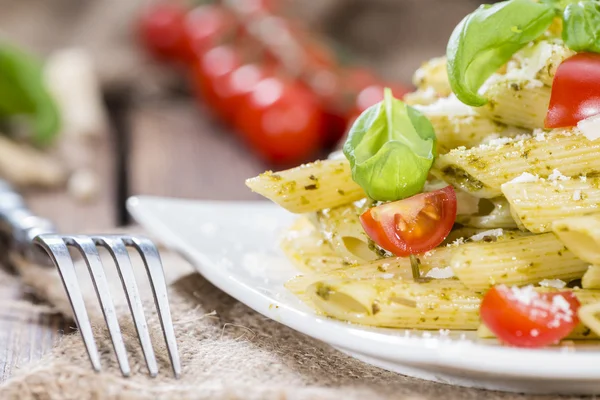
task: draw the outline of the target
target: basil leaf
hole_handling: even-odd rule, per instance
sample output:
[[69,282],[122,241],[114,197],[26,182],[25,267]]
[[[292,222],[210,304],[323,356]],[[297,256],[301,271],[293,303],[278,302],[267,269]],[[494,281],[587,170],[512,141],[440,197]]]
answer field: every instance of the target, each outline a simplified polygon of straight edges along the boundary
[[0,119],[16,117],[24,117],[29,124],[32,132],[32,140],[35,144],[43,146],[49,144],[56,135],[60,127],[59,115],[56,105],[44,86],[41,67],[37,61],[26,54],[13,47],[0,43]]
[[582,52],[586,51],[600,53],[600,4],[596,1],[581,1],[567,5],[565,9],[563,17],[564,22],[563,27],[563,39],[566,45],[571,49],[575,51]]
[[390,89],[386,88],[384,92],[384,100],[364,111],[351,128],[343,150],[350,163],[353,178],[365,191],[370,198],[381,201],[392,201],[402,199],[421,192],[436,155],[436,136],[431,122],[417,110],[394,98]]
[[558,11],[562,12],[566,7],[566,6],[570,4],[579,1],[577,0],[541,0],[540,3],[547,4],[552,6],[556,8]]
[[514,53],[545,32],[551,24],[556,13],[554,6],[546,4],[536,3],[531,0],[511,0],[489,5],[483,5],[462,20],[452,33],[447,48],[447,65],[450,84],[453,91],[463,103],[473,106],[482,106],[488,101],[478,94],[478,90],[487,79],[510,59]]

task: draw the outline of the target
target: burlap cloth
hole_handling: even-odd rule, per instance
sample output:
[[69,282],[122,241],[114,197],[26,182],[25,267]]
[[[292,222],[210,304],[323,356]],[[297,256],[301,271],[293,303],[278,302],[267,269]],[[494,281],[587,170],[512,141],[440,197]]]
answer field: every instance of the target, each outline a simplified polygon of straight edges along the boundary
[[[163,261],[170,288],[170,302],[183,368],[182,378],[176,381],[172,376],[159,325],[146,283],[142,286],[148,322],[161,370],[157,378],[149,378],[115,269],[108,264],[107,271],[113,290],[132,369],[132,376],[127,379],[121,377],[108,334],[95,299],[95,295],[82,262],[78,264],[82,285],[95,327],[95,334],[102,360],[103,371],[95,374],[92,370],[79,334],[65,335],[51,353],[40,360],[20,367],[14,376],[0,386],[0,399],[288,399],[432,399],[547,399],[551,396],[527,396],[461,388],[414,379],[378,369],[351,358],[318,341],[305,336],[262,316],[220,291],[193,270],[188,262],[162,248]],[[22,263],[19,268],[23,280],[39,295],[67,316],[73,315],[56,271]],[[144,268],[137,262],[138,282],[146,282]]]

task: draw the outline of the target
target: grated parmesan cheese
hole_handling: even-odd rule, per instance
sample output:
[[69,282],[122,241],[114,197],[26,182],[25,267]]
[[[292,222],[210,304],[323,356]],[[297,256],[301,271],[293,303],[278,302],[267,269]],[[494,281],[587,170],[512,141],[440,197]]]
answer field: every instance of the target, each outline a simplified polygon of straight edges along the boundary
[[470,116],[477,115],[475,111],[470,107],[461,102],[454,94],[452,94],[445,98],[441,98],[429,105],[414,105],[413,107],[420,111],[428,116],[444,116],[448,117],[455,116]]
[[573,197],[572,197],[574,201],[578,201],[581,200],[581,190],[575,190],[573,194]]
[[570,177],[568,177],[562,174],[558,169],[554,169],[550,175],[549,174],[548,179],[550,182],[565,181],[570,180]]
[[596,140],[600,138],[600,114],[598,114],[587,118],[578,122],[577,127],[582,134],[588,139],[592,141]]
[[386,274],[382,274],[381,277],[382,279],[386,279],[386,280],[394,278],[395,275],[392,273],[384,273]]
[[498,237],[503,235],[503,229],[499,228],[497,229],[493,229],[478,233],[470,237],[470,240],[475,242],[480,241],[487,237]]
[[524,173],[508,182],[506,183],[525,183],[536,182],[540,179],[539,176],[526,172],[524,172]]
[[545,132],[541,129],[535,129],[533,132],[533,136],[535,140],[539,142],[547,140],[546,139]]
[[455,275],[451,267],[440,268],[434,267],[425,274],[425,277],[437,279],[446,279],[454,277]]
[[583,175],[579,177],[579,178],[581,182],[586,182],[587,180],[587,176]]
[[539,285],[543,287],[548,287],[560,289],[564,288],[566,286],[566,282],[562,280],[558,279],[545,279],[541,281],[540,280]]

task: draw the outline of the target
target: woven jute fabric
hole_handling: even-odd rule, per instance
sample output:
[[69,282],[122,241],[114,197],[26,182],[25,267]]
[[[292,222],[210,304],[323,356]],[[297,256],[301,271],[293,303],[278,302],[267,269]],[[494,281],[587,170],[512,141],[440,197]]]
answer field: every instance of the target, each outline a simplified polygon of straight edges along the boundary
[[[296,332],[255,312],[216,288],[195,272],[186,261],[163,249],[163,260],[170,291],[170,302],[183,368],[183,376],[177,380],[173,378],[160,327],[141,263],[135,265],[136,275],[144,298],[146,314],[160,368],[159,377],[149,377],[115,268],[106,267],[115,300],[132,370],[132,377],[121,377],[108,334],[83,263],[77,265],[86,302],[90,311],[103,368],[101,373],[93,373],[79,333],[65,335],[51,353],[40,360],[21,366],[14,376],[0,386],[0,399],[275,399],[370,399],[436,399],[547,399],[553,396],[527,396],[456,387],[410,378],[376,368],[349,357],[323,343]],[[56,270],[17,261],[23,281],[58,310],[70,317],[72,313]]]

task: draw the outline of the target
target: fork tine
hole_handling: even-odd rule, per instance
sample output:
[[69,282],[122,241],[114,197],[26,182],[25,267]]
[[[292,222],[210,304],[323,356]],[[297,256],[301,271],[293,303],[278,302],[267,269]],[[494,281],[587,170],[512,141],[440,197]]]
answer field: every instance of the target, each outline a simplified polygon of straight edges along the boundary
[[175,377],[179,378],[181,374],[181,367],[169,304],[166,284],[161,259],[158,251],[156,247],[149,239],[137,237],[127,237],[123,239],[126,245],[129,245],[137,249],[145,265],[153,293],[170,359]]
[[101,259],[95,244],[91,238],[83,236],[75,236],[69,238],[68,244],[72,245],[78,249],[85,260],[99,301],[101,305],[103,314],[106,322],[117,358],[122,374],[126,377],[130,375],[130,367],[128,361],[127,354],[117,317],[115,308],[112,300],[107,281]]
[[149,372],[152,377],[158,376],[158,368],[148,329],[138,288],[136,283],[130,258],[126,248],[121,238],[117,237],[101,236],[103,237],[94,238],[94,242],[104,247],[109,251],[115,262],[129,305]]
[[34,243],[42,247],[49,255],[57,267],[71,305],[74,313],[75,321],[79,329],[91,362],[93,369],[98,372],[101,370],[100,359],[96,344],[94,339],[90,322],[83,299],[73,263],[67,246],[60,236],[52,235],[41,235],[34,238]]

